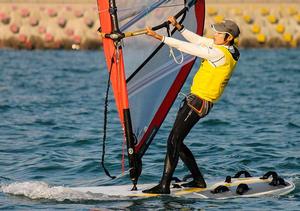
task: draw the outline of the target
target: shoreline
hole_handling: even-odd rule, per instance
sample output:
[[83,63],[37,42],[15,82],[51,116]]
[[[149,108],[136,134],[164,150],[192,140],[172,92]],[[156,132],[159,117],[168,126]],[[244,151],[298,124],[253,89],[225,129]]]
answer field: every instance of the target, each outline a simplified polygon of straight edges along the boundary
[[[99,25],[97,6],[95,0],[54,0],[50,1],[36,0],[21,0],[2,0],[0,4],[0,48],[29,49],[100,49],[98,33],[97,32]],[[243,48],[293,48],[300,47],[300,0],[282,2],[278,0],[255,0],[251,1],[247,0],[233,0],[229,4],[227,0],[210,0],[206,5],[206,9],[205,36],[211,37],[213,33],[209,29],[210,24],[221,21],[225,19],[231,19],[237,22],[241,30],[241,35],[238,41],[238,45]]]

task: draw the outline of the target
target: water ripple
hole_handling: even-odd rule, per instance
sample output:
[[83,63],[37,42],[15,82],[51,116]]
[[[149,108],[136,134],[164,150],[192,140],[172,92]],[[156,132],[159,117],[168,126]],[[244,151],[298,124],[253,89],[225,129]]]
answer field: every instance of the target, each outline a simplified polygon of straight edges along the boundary
[[[215,104],[209,115],[200,121],[192,130],[185,140],[185,144],[190,147],[206,180],[224,179],[228,175],[233,175],[240,170],[248,170],[251,174],[259,176],[270,170],[276,171],[285,178],[292,179],[296,185],[295,191],[287,196],[271,198],[237,199],[225,201],[176,199],[165,197],[152,199],[120,202],[120,198],[113,203],[88,195],[83,196],[69,191],[66,187],[84,185],[117,185],[130,183],[128,171],[122,174],[122,160],[123,136],[113,98],[109,98],[109,117],[108,121],[105,163],[111,174],[119,176],[114,180],[107,178],[100,163],[102,148],[104,99],[107,77],[106,63],[101,52],[33,51],[20,51],[0,50],[1,65],[0,78],[0,181],[2,192],[25,196],[38,200],[28,200],[21,197],[15,197],[0,192],[0,209],[8,210],[67,209],[71,210],[101,208],[113,210],[117,207],[122,210],[162,210],[166,209],[177,210],[221,209],[234,210],[243,208],[245,204],[253,210],[267,210],[282,209],[297,210],[300,206],[300,177],[299,173],[300,119],[299,109],[300,101],[299,83],[300,77],[299,49],[289,50],[243,50],[240,62],[221,100]],[[177,99],[166,120],[143,158],[143,172],[139,183],[157,183],[162,174],[166,149],[166,142],[177,112],[181,99]],[[180,160],[174,176],[181,178],[189,172]],[[188,92],[192,77],[190,76],[182,91]],[[193,74],[198,69],[194,67]]]

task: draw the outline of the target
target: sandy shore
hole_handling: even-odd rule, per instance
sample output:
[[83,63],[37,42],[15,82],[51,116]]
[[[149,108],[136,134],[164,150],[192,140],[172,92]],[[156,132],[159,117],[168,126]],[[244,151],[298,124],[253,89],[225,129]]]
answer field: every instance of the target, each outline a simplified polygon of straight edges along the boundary
[[[5,0],[1,0],[0,7],[0,47],[35,49],[61,48],[62,49],[92,49],[99,48],[99,38],[96,32],[99,26],[96,1],[94,0]],[[241,26],[241,35],[238,42],[241,47],[300,47],[300,0],[288,1],[283,2],[278,0],[234,0],[230,1],[224,0],[208,0],[206,8],[206,29],[212,23],[220,21],[226,18],[234,20]],[[211,36],[211,30],[205,30],[206,36]]]

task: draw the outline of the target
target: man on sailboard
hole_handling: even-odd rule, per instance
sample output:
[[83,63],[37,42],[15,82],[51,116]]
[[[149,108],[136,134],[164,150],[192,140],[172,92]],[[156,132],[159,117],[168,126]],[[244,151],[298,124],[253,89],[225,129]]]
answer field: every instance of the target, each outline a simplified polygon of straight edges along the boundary
[[147,27],[147,35],[151,36],[163,42],[171,47],[174,47],[183,52],[199,57],[203,59],[200,67],[193,79],[189,95],[187,96],[177,114],[175,122],[168,138],[166,155],[163,174],[159,184],[152,188],[142,191],[146,193],[170,194],[170,185],[172,177],[180,157],[191,173],[193,178],[193,181],[181,185],[187,187],[195,187],[206,188],[206,183],[199,169],[192,153],[183,142],[193,126],[202,118],[208,114],[216,101],[220,98],[234,70],[240,55],[236,46],[234,46],[234,38],[238,38],[240,31],[238,25],[234,22],[230,20],[226,20],[220,23],[213,24],[211,27],[215,32],[214,39],[202,37],[190,31],[176,21],[175,17],[169,17],[168,20],[176,29],[180,31],[182,35],[188,42],[178,40],[170,37],[166,37],[159,34]]

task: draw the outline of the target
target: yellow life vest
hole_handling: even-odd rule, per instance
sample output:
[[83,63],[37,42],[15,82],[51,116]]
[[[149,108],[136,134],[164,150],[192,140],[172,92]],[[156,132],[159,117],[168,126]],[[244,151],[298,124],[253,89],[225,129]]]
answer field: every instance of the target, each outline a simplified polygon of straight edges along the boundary
[[225,46],[215,46],[223,52],[225,56],[225,62],[223,65],[216,67],[212,64],[206,59],[203,60],[201,65],[199,69],[194,77],[193,82],[191,88],[191,93],[196,95],[203,99],[214,103],[220,98],[225,88],[229,81],[237,62],[233,57],[229,51]]

